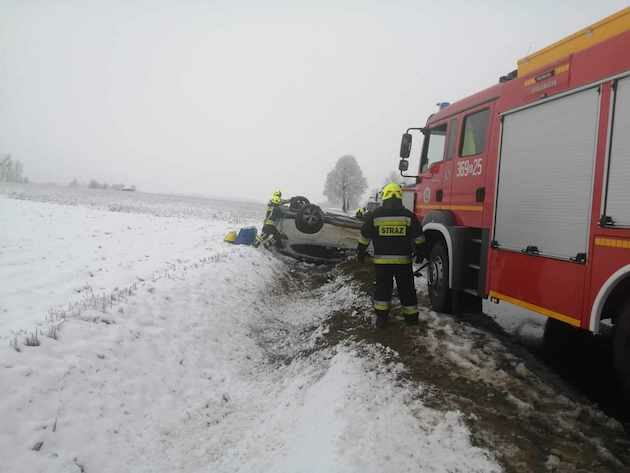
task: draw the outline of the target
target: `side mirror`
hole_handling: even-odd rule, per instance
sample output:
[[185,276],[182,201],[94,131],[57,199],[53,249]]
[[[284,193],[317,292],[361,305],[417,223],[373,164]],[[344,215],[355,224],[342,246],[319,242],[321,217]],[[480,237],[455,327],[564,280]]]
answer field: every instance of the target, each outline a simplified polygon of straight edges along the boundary
[[405,172],[408,170],[409,164],[408,160],[404,159],[401,159],[399,162],[399,168],[398,166],[400,173]]
[[412,135],[409,133],[405,133],[402,135],[400,151],[400,158],[405,159],[409,158],[411,149],[412,141]]

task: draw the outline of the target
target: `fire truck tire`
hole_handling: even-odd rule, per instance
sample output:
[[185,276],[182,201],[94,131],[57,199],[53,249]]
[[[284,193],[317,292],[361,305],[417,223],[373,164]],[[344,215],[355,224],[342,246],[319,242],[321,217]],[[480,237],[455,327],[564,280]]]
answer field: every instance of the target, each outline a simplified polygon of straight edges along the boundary
[[626,401],[630,402],[630,303],[629,301],[615,323],[613,346],[614,359],[615,369],[622,389],[622,393]]
[[324,215],[321,209],[317,205],[311,204],[307,204],[299,211],[295,218],[295,227],[301,232],[307,234],[314,234],[320,231],[324,224]]
[[448,251],[444,243],[441,239],[433,243],[429,253],[428,278],[428,291],[432,309],[438,312],[449,313],[451,310],[451,291],[449,285],[449,264]]
[[542,348],[543,350],[543,355],[548,362],[553,365],[561,365],[570,360],[574,355],[579,343],[580,334],[578,329],[568,324],[553,318],[548,318],[545,325]]
[[289,205],[290,210],[297,211],[301,210],[303,208],[307,205],[311,203],[310,202],[307,197],[299,196],[295,196],[290,198]]

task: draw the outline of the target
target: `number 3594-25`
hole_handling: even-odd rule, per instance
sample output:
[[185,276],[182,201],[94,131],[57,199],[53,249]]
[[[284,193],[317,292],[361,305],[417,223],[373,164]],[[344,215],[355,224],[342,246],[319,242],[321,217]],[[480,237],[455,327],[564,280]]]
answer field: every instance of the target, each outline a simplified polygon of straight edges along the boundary
[[482,173],[482,158],[478,158],[473,160],[462,160],[457,163],[457,177],[476,176],[480,176]]

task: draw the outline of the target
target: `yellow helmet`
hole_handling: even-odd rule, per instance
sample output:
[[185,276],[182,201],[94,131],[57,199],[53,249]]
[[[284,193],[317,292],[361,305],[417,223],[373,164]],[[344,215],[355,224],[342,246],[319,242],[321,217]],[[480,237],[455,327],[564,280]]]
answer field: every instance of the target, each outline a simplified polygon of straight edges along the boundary
[[237,235],[236,231],[230,231],[225,235],[224,240],[225,242],[232,243],[237,239]]
[[382,200],[384,201],[393,198],[402,199],[402,190],[399,184],[394,182],[390,182],[383,188],[382,193]]
[[271,202],[274,204],[278,205],[281,203],[281,199],[282,195],[280,190],[276,190],[272,193]]

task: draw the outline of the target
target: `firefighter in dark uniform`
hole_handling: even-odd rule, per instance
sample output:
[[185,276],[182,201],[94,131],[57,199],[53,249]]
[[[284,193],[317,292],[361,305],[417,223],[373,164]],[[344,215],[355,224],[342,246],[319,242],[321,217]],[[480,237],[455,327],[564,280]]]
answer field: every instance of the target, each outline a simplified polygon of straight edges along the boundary
[[383,188],[382,197],[383,205],[367,214],[362,228],[358,248],[358,258],[360,262],[364,261],[369,241],[373,243],[376,286],[373,303],[376,314],[376,327],[383,327],[389,319],[389,312],[393,287],[393,282],[395,278],[405,322],[410,325],[418,323],[417,297],[415,288],[412,261],[414,253],[418,256],[423,255],[425,240],[420,223],[414,214],[402,206],[402,190],[397,183],[389,183]]
[[282,201],[282,195],[280,189],[273,192],[267,207],[262,229],[260,236],[257,238],[256,247],[263,243],[265,247],[269,247],[273,243],[280,244],[282,239],[286,237],[276,228],[276,221],[278,221],[281,216],[280,205],[286,201]]

